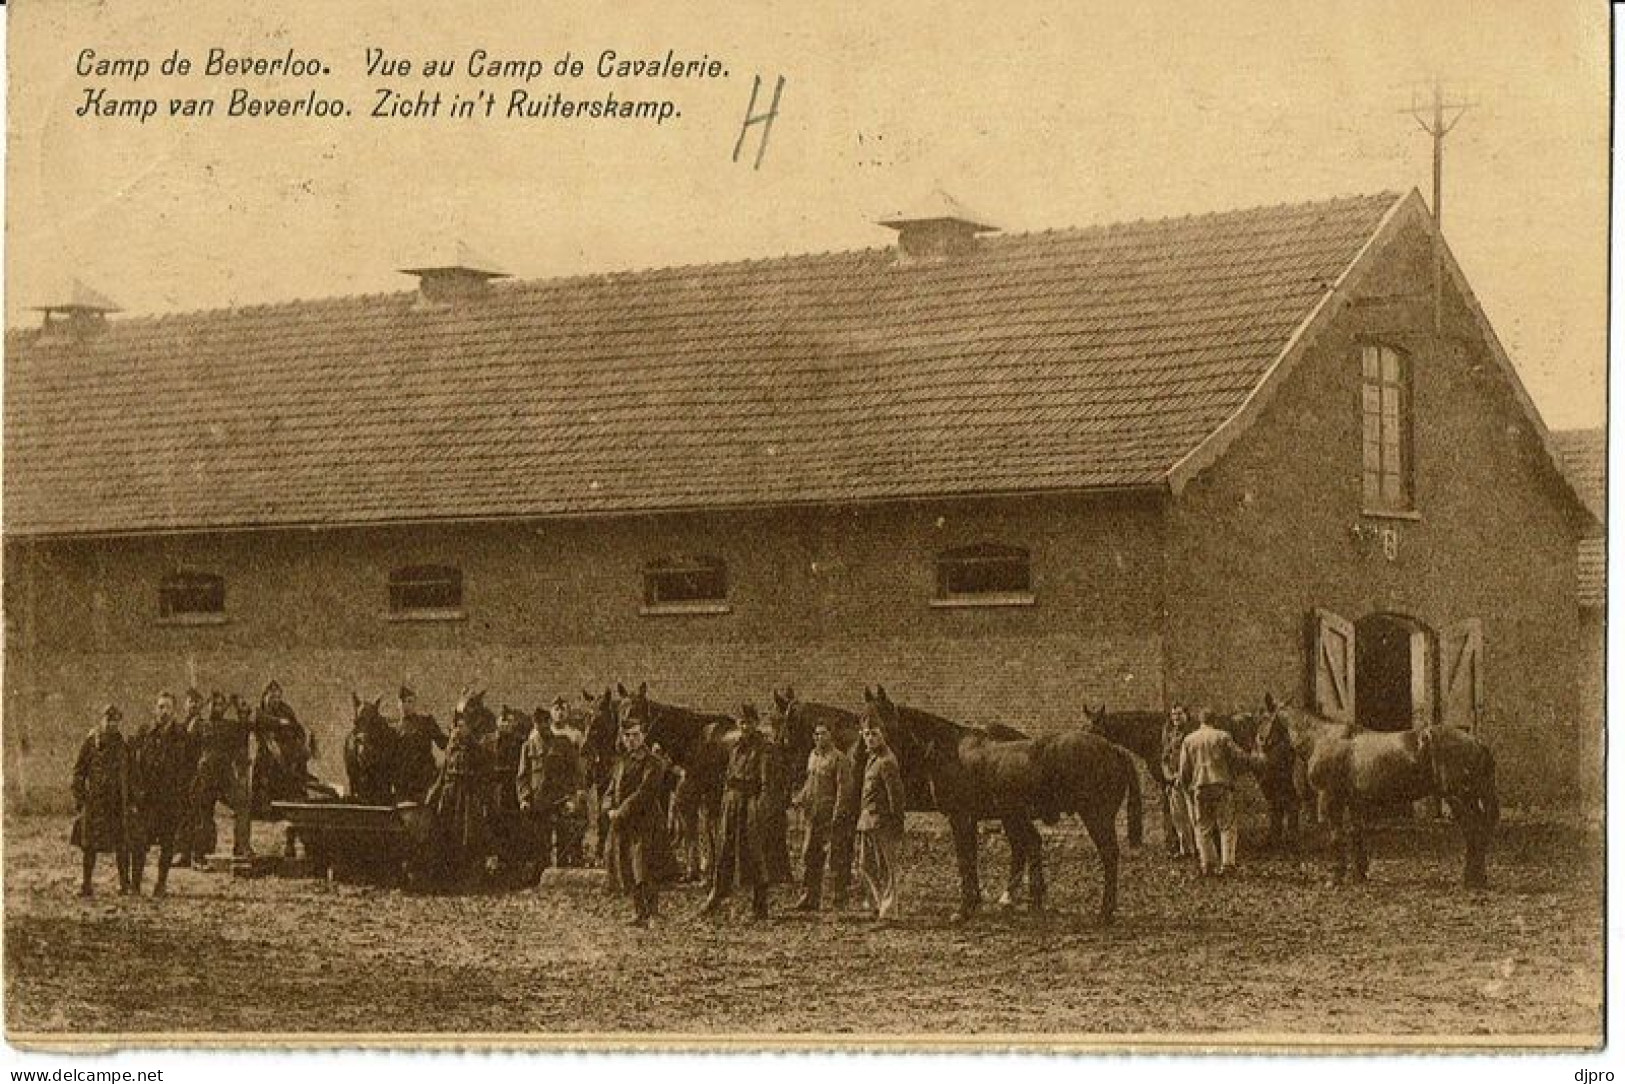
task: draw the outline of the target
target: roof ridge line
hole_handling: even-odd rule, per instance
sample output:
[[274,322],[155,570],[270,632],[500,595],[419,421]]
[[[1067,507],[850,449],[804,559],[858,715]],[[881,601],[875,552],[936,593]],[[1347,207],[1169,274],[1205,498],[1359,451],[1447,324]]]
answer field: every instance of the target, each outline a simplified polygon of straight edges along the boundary
[[[891,251],[890,245],[863,246],[746,257],[712,262],[694,262],[578,272],[564,275],[513,278],[489,286],[492,295],[510,295],[525,291],[570,287],[600,280],[607,283],[633,278],[723,271],[773,264],[790,266]],[[1242,207],[1083,225],[1036,227],[1027,230],[1007,231],[977,240],[978,245],[997,247],[1030,238],[1064,239],[1169,224],[1199,222],[1362,201],[1398,200],[1404,193],[1387,190],[1373,193],[1352,193],[1308,200],[1288,200]],[[329,295],[131,315],[109,321],[110,330],[144,327],[171,322],[227,315],[267,315],[282,311],[327,306],[350,306],[416,297],[418,290],[408,289]],[[27,326],[7,327],[6,337],[29,335],[38,329]]]

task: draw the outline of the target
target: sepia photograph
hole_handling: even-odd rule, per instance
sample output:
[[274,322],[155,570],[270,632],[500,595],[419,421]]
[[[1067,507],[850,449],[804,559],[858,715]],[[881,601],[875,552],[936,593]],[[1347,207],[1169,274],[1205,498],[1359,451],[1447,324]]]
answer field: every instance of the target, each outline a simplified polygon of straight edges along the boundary
[[17,0],[7,13],[3,454],[3,971],[6,1042],[21,1051],[197,1047],[1374,1053],[1538,1051],[1593,1055],[1605,1045],[1605,641],[1612,22],[1608,5],[1572,0],[938,4],[305,0]]

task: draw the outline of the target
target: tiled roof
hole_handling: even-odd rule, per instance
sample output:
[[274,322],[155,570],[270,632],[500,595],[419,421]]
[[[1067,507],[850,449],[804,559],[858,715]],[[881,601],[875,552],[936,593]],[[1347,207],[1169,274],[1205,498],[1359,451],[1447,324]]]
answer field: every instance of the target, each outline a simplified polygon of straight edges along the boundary
[[889,248],[491,286],[481,299],[427,309],[409,292],[110,322],[82,339],[18,330],[7,335],[4,496],[7,533],[47,534],[565,514],[1159,485],[1174,464],[1230,418],[1401,197],[1389,194],[1115,226],[985,238],[964,258],[898,267]]
[[[1607,438],[1604,428],[1553,431],[1552,436],[1564,459],[1566,468],[1576,491],[1599,521],[1606,521],[1606,499]],[[1606,539],[1594,534],[1580,540],[1578,557],[1579,595],[1582,606],[1601,607],[1606,599],[1605,566]]]

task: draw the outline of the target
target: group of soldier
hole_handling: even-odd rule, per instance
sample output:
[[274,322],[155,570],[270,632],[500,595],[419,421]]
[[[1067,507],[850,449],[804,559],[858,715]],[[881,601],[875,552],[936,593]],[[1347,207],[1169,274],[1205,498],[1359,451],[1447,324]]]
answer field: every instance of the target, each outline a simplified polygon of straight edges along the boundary
[[[203,865],[216,848],[215,807],[223,801],[235,812],[233,855],[247,856],[258,766],[266,746],[285,730],[313,756],[308,737],[274,680],[251,711],[238,701],[187,690],[182,711],[169,691],[158,694],[151,720],[126,735],[120,708],[109,703],[81,746],[71,780],[77,811],[72,840],[83,852],[81,895],[91,896],[97,855],[115,855],[120,894],[139,894],[149,851],[158,849],[155,896],[165,895],[172,865]],[[878,729],[861,734],[868,752],[862,780],[825,726],[816,727],[802,785],[793,794],[785,744],[748,704],[739,712],[740,736],[729,753],[702,914],[716,914],[736,891],[749,894],[753,917],[768,915],[770,887],[795,880],[788,849],[788,810],[798,806],[802,822],[800,891],[794,909],[813,912],[825,904],[846,906],[854,852],[870,908],[883,919],[896,909],[904,801],[899,766]],[[531,720],[505,709],[492,736],[454,725],[447,735],[432,716],[417,712],[413,690],[401,688],[399,721],[392,727],[397,799],[429,806],[466,854],[493,854],[529,864],[535,880],[546,867],[585,865],[588,781],[580,753],[582,733],[561,699]],[[600,797],[602,817],[599,845],[612,887],[632,897],[635,923],[645,924],[658,913],[659,885],[678,876],[671,811],[685,775],[661,749],[648,745],[642,722],[630,717],[622,722],[614,765]]]
[[202,863],[216,848],[215,808],[222,800],[232,807],[237,819],[236,853],[245,852],[255,758],[249,741],[255,736],[262,745],[282,739],[291,731],[297,744],[305,742],[305,733],[277,681],[271,681],[254,709],[217,695],[207,699],[194,688],[186,691],[184,714],[178,712],[174,695],[166,690],[157,697],[153,718],[128,736],[122,730],[123,713],[115,704],[107,704],[82,744],[73,769],[72,788],[77,810],[71,837],[83,853],[80,895],[91,896],[97,855],[115,855],[120,893],[139,894],[148,852],[156,846],[159,856],[153,895],[165,895],[171,865]]
[[[870,907],[878,919],[888,919],[897,907],[898,853],[903,834],[904,792],[898,764],[878,728],[861,733],[868,752],[861,782],[856,779],[852,757],[835,743],[827,726],[816,725],[803,782],[792,795],[784,738],[767,726],[751,704],[739,709],[739,736],[728,756],[706,899],[698,911],[702,916],[719,915],[734,892],[749,893],[752,918],[769,917],[771,887],[793,880],[787,844],[789,807],[799,807],[803,824],[801,890],[793,909],[813,912],[823,907],[826,882],[832,907],[846,906],[855,838],[860,872]],[[631,716],[622,722],[618,758],[604,798],[611,884],[632,898],[634,925],[647,925],[658,913],[659,885],[667,876],[671,852],[665,788],[674,768],[659,749],[650,747],[641,721]]]
[[1163,771],[1168,783],[1168,809],[1174,831],[1173,852],[1179,857],[1194,857],[1201,877],[1222,877],[1236,871],[1238,858],[1237,785],[1245,772],[1258,775],[1269,805],[1269,849],[1295,847],[1299,808],[1293,778],[1294,755],[1287,727],[1271,699],[1251,750],[1244,748],[1204,707],[1191,710],[1177,703],[1171,708],[1163,742]]

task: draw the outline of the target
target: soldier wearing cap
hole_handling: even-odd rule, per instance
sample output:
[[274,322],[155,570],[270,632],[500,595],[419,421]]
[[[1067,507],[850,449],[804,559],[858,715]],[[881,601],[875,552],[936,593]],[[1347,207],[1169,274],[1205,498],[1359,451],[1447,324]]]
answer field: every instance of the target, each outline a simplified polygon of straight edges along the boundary
[[72,789],[78,814],[73,825],[72,842],[82,850],[82,876],[80,896],[90,897],[97,854],[115,854],[121,894],[128,894],[131,886],[129,847],[132,826],[129,746],[118,727],[123,715],[115,705],[107,704],[103,709],[98,723],[85,738],[75,763],[72,780]]
[[559,697],[547,712],[537,711],[538,722],[521,747],[516,792],[539,858],[537,875],[555,862],[561,866],[580,865],[579,843],[581,834],[574,829],[585,802],[585,779],[579,754],[582,737],[580,729],[571,727],[565,702]]
[[157,697],[154,720],[138,732],[132,743],[132,793],[135,810],[134,834],[131,845],[131,891],[139,895],[147,849],[156,844],[159,854],[159,864],[153,894],[161,897],[166,891],[168,872],[178,838],[185,836],[194,757],[192,741],[184,722],[176,715],[174,696],[166,690]]
[[762,918],[768,916],[768,895],[771,876],[768,835],[772,821],[770,811],[773,781],[772,751],[754,706],[745,703],[740,712],[740,735],[730,755],[726,772],[716,859],[713,865],[711,890],[699,913],[708,915],[717,911],[736,888],[751,890],[753,917]]
[[443,752],[447,748],[448,737],[433,716],[416,711],[417,698],[414,690],[403,684],[399,691],[400,716],[398,749],[401,762],[399,773],[403,797],[408,800],[422,802],[438,776],[439,770],[435,754],[436,747]]
[[623,721],[621,737],[624,751],[612,775],[607,799],[610,828],[610,863],[613,883],[633,898],[634,910],[633,925],[646,926],[658,912],[658,846],[665,831],[664,784],[665,768],[647,746],[642,721],[634,717]]

